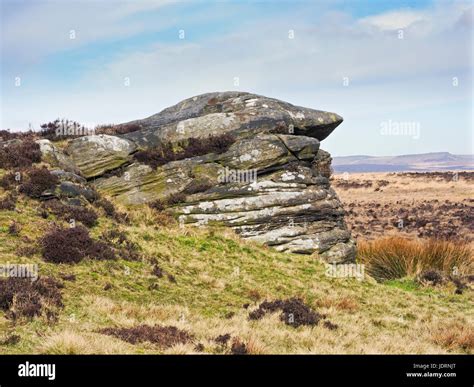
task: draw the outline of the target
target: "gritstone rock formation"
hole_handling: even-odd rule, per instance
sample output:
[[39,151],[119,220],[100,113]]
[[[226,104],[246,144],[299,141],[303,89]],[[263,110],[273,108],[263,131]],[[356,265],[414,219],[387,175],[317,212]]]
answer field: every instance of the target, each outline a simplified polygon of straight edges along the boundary
[[[336,114],[296,106],[278,100],[244,92],[216,92],[189,98],[148,118],[121,125],[134,128],[132,132],[112,136],[105,134],[81,137],[70,140],[63,154],[43,140],[41,147],[61,168],[80,174],[94,184],[98,191],[109,195],[125,204],[136,205],[161,200],[168,211],[185,224],[203,225],[217,223],[231,227],[243,237],[265,243],[278,250],[309,254],[317,251],[326,262],[339,263],[354,261],[355,245],[344,222],[344,211],[338,198],[329,183],[331,156],[320,148],[320,144],[343,120]],[[138,157],[139,152],[147,156],[159,151],[163,156],[156,165]],[[203,152],[204,143],[212,140],[222,144]],[[201,149],[197,156],[188,153],[193,147]],[[167,159],[165,153],[187,155]],[[67,167],[72,162],[75,168]]]

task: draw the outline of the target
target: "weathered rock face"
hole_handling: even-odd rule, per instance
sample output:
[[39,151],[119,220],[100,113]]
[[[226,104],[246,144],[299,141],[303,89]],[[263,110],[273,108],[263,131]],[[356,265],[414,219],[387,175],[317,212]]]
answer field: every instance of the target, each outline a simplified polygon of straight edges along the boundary
[[131,160],[130,155],[137,149],[134,143],[125,139],[113,136],[103,134],[99,135],[84,136],[70,141],[65,151],[71,158],[84,177],[88,178],[100,176],[107,172],[118,168]]
[[229,132],[240,137],[253,136],[262,132],[278,132],[288,133],[292,132],[296,135],[303,135],[316,138],[320,141],[327,137],[342,121],[341,117],[334,113],[330,113],[297,106],[275,99],[244,92],[215,92],[197,96],[187,99],[148,118],[127,123],[129,125],[137,125],[143,129],[123,136],[142,146],[151,146],[159,142],[174,142],[191,137],[205,137]]
[[[320,148],[320,141],[326,138],[343,119],[335,114],[295,106],[278,100],[241,92],[225,92],[205,94],[185,100],[148,118],[130,123],[139,130],[119,136],[88,136],[72,140],[65,150],[83,176],[94,180],[95,188],[126,204],[133,205],[159,200],[167,204],[167,211],[176,216],[180,223],[200,226],[217,223],[231,227],[243,237],[262,242],[282,251],[310,254],[316,252],[329,263],[341,263],[355,260],[355,245],[344,222],[344,210],[329,182],[331,158],[329,154]],[[152,149],[161,143],[180,144],[184,141],[193,142],[192,138],[205,138],[230,133],[236,140],[221,154],[212,153],[167,163],[156,168],[137,162],[132,155],[137,150]]]

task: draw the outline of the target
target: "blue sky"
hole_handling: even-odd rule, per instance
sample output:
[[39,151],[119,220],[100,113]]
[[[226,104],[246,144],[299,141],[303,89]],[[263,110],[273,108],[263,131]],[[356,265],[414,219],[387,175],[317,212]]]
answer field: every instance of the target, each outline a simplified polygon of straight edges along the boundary
[[[473,153],[472,34],[472,1],[371,1],[367,0],[297,1],[111,1],[18,1],[1,0],[1,129],[23,130],[60,117],[66,117],[89,125],[124,122],[148,116],[187,97],[210,91],[243,90],[285,100],[298,105],[336,112],[346,120],[321,146],[336,156],[357,154],[388,155],[445,151],[464,154]],[[409,125],[418,129],[417,133],[384,132],[380,129],[389,122],[400,127]]]

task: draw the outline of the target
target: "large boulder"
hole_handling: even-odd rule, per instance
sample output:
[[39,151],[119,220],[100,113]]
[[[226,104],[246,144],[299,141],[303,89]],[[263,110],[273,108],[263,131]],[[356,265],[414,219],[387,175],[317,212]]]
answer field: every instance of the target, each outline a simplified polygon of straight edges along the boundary
[[99,135],[83,136],[70,141],[65,151],[71,158],[84,177],[89,179],[95,177],[100,176],[107,172],[114,170],[120,167],[131,160],[131,155],[136,149],[135,144],[128,140],[114,136],[103,134]]
[[151,147],[160,142],[175,142],[192,137],[204,137],[226,133],[231,133],[237,136],[252,136],[260,132],[278,132],[289,134],[303,135],[321,140],[325,138],[342,122],[342,118],[336,114],[297,106],[275,99],[249,93],[232,91],[233,92],[218,92],[204,94],[190,98],[147,118],[123,124],[132,127],[141,127],[141,130],[123,135],[143,147]]
[[[320,143],[342,122],[342,118],[336,114],[295,106],[279,100],[242,92],[207,93],[188,99],[147,118],[122,125],[135,131],[115,136],[109,135],[87,136],[71,140],[65,150],[83,177],[92,180],[96,189],[111,196],[126,205],[141,205],[159,200],[162,206],[182,224],[201,226],[215,223],[230,227],[243,237],[263,243],[282,251],[306,254],[318,253],[321,258],[330,263],[354,262],[356,248],[344,221],[344,210],[334,190],[330,187],[331,155],[320,148]],[[152,155],[159,149],[169,151],[168,144],[177,152],[201,139],[229,133],[234,142],[225,147],[195,155],[185,152],[186,159],[161,158],[160,163],[154,164],[142,154]],[[70,183],[62,184],[62,191],[74,196],[78,188]],[[133,155],[140,150],[141,157]]]
[[75,163],[48,139],[40,139],[35,142],[40,146],[40,150],[42,154],[42,159],[50,164],[51,166],[60,168],[65,171],[73,173],[79,173],[79,169],[76,167]]

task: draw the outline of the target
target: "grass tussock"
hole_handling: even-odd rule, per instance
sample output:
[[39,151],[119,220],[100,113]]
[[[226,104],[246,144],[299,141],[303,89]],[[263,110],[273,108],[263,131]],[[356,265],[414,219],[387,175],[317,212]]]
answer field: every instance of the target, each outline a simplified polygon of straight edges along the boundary
[[453,323],[447,325],[438,327],[431,332],[432,341],[437,344],[451,351],[456,351],[460,349],[470,354],[474,349],[474,326],[457,323]]
[[[450,339],[448,326],[454,321],[472,328],[473,315],[471,282],[462,293],[456,294],[442,286],[408,288],[417,285],[415,280],[394,280],[398,287],[386,282],[327,277],[327,266],[310,256],[281,253],[253,242],[242,240],[231,230],[214,226],[206,228],[157,225],[157,217],[164,214],[146,206],[129,209],[114,203],[120,211],[127,211],[129,222],[116,223],[110,208],[96,208],[98,223],[91,231],[81,225],[83,232],[70,238],[66,234],[70,228],[62,228],[49,242],[52,252],[59,262],[75,253],[65,251],[65,246],[76,246],[83,258],[68,265],[45,259],[41,239],[52,230],[47,220],[38,215],[39,202],[20,195],[14,212],[0,210],[0,263],[39,263],[42,274],[62,281],[61,296],[64,307],[50,306],[50,301],[41,296],[41,319],[37,311],[37,302],[28,303],[26,297],[6,298],[8,305],[0,309],[0,325],[8,328],[0,338],[9,344],[0,345],[0,353],[148,353],[180,354],[185,353],[241,354],[366,353],[464,353],[470,348],[468,331],[459,331]],[[148,328],[116,333],[136,334],[136,342],[132,343],[114,335],[98,333],[105,329],[131,329],[142,327],[173,327],[192,336],[192,340],[167,346],[153,343],[154,338],[166,340],[178,332],[173,329],[168,332]],[[115,260],[102,260],[86,249],[91,242],[104,242],[114,252]],[[436,283],[447,276],[427,271],[419,274],[425,282]],[[21,318],[21,324],[12,324],[12,310],[35,318]],[[37,247],[33,254],[18,254],[18,248]],[[20,229],[19,235],[9,229],[14,220]],[[9,338],[11,334],[21,337],[20,342]],[[9,284],[3,287],[5,293],[13,287]],[[259,310],[254,320],[248,315]],[[58,314],[56,321],[48,309]],[[299,299],[305,302],[287,302],[292,299]],[[315,324],[315,315],[322,318]],[[65,221],[55,220],[65,227]],[[80,238],[84,243],[74,245]]]
[[467,243],[433,239],[425,241],[404,239],[400,237],[391,237],[372,241],[363,241],[358,243],[358,261],[366,266],[367,273],[378,280],[386,280],[397,279],[409,276],[416,276],[426,270],[437,270],[447,275],[456,274],[470,274],[474,266],[474,260],[471,247]]

